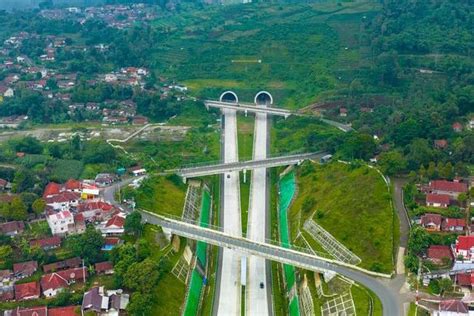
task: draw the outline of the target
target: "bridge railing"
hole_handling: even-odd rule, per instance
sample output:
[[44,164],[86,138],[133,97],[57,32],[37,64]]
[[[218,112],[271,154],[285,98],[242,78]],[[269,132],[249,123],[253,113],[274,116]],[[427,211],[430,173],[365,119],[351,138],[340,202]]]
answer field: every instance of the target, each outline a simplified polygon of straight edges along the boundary
[[[287,244],[277,240],[266,238],[265,243],[284,248],[293,250],[311,255],[316,255],[320,257],[330,259],[335,259],[330,254],[317,251],[313,251],[303,247],[296,246],[292,244]],[[179,222],[183,222],[194,225],[200,226],[199,220],[193,220],[189,218],[184,219],[181,217],[171,214],[163,213],[156,214]],[[222,227],[210,224],[207,224],[205,227],[209,229],[225,233]],[[246,233],[243,233],[239,236],[233,236],[242,238],[249,239]],[[148,213],[152,213],[145,210],[140,210]]]
[[[201,167],[208,167],[217,166],[223,164],[224,162],[220,160],[213,160],[215,161],[202,162],[187,164],[179,168],[168,170],[166,172],[179,172],[188,169],[196,168]],[[267,159],[272,158],[283,158],[287,156],[289,157],[297,155],[301,155],[306,154],[310,155],[312,154],[316,155],[323,152],[322,151],[318,152],[311,153],[301,150],[294,151],[285,153],[275,153],[271,154],[271,153],[267,155]],[[237,163],[235,164],[249,162],[254,160],[252,156],[248,157],[239,158],[239,161],[234,162]],[[228,163],[231,164],[233,163]]]

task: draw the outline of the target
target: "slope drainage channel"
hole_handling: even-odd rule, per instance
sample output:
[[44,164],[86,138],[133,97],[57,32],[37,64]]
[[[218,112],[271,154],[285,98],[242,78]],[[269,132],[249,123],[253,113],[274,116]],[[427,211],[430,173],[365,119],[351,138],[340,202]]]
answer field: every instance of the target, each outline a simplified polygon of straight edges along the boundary
[[[291,171],[291,172],[282,177],[279,182],[279,217],[278,215],[279,223],[279,229],[281,245],[286,248],[290,248],[290,243],[288,219],[288,210],[296,191],[295,171]],[[289,311],[291,316],[300,316],[299,300],[296,288],[297,288],[296,283],[295,270],[294,266],[283,264],[284,277],[289,296]]]
[[[204,242],[198,241],[196,248],[196,263],[191,275],[191,280],[188,288],[188,292],[183,315],[186,316],[197,316],[200,305],[203,291],[206,281],[205,273],[207,260],[207,251],[208,245]],[[200,218],[200,226],[207,228],[209,225],[211,202],[211,196],[208,189],[204,187],[202,194]]]

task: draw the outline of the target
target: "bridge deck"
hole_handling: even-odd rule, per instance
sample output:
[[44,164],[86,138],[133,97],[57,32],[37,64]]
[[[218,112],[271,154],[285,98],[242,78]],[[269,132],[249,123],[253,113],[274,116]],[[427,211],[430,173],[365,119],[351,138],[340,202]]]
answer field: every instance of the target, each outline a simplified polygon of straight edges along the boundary
[[319,159],[328,154],[325,152],[316,152],[314,153],[309,153],[285,156],[256,160],[252,160],[229,163],[222,163],[211,165],[193,167],[174,170],[179,175],[186,178],[220,174],[228,172],[247,170],[258,168],[268,168],[288,165],[295,164],[307,159]]
[[281,116],[288,117],[291,115],[296,113],[289,110],[279,108],[269,107],[256,107],[255,105],[244,103],[238,103],[226,102],[210,100],[205,100],[204,102],[207,108],[208,107],[223,108],[232,109],[243,112],[263,113]]

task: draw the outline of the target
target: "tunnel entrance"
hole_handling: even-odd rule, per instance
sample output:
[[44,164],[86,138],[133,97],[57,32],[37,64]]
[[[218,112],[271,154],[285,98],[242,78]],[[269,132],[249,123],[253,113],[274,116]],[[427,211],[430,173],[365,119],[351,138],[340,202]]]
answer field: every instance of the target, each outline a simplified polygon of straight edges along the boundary
[[255,97],[255,104],[260,105],[270,105],[273,103],[273,99],[270,93],[269,93],[265,91],[262,91],[258,93],[257,94]]
[[230,91],[225,91],[227,92],[222,93],[220,97],[220,101],[223,102],[234,103],[238,103],[238,98],[236,94],[234,92]]

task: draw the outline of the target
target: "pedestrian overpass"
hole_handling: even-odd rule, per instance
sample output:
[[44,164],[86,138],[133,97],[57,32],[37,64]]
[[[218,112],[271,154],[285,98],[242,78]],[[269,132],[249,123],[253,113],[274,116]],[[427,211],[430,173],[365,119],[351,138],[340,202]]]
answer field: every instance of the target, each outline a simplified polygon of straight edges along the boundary
[[377,278],[382,277],[390,277],[390,275],[381,274],[363,269],[353,265],[298,250],[283,247],[275,244],[258,242],[241,237],[235,237],[220,231],[184,222],[143,210],[139,210],[142,216],[143,222],[161,226],[180,236],[235,250],[251,255],[259,256],[271,260],[309,270],[322,272],[327,271],[333,271],[359,283],[364,285],[378,295],[381,300],[384,310],[384,315],[395,316],[400,315],[400,308],[394,293]]
[[267,168],[298,164],[308,159],[316,159],[318,160],[329,154],[321,151],[319,152],[298,154],[268,158],[267,159],[242,161],[231,163],[219,163],[212,165],[207,165],[170,170],[167,172],[174,172],[185,179],[190,178],[213,175],[221,174],[234,171],[244,171],[257,168]]

